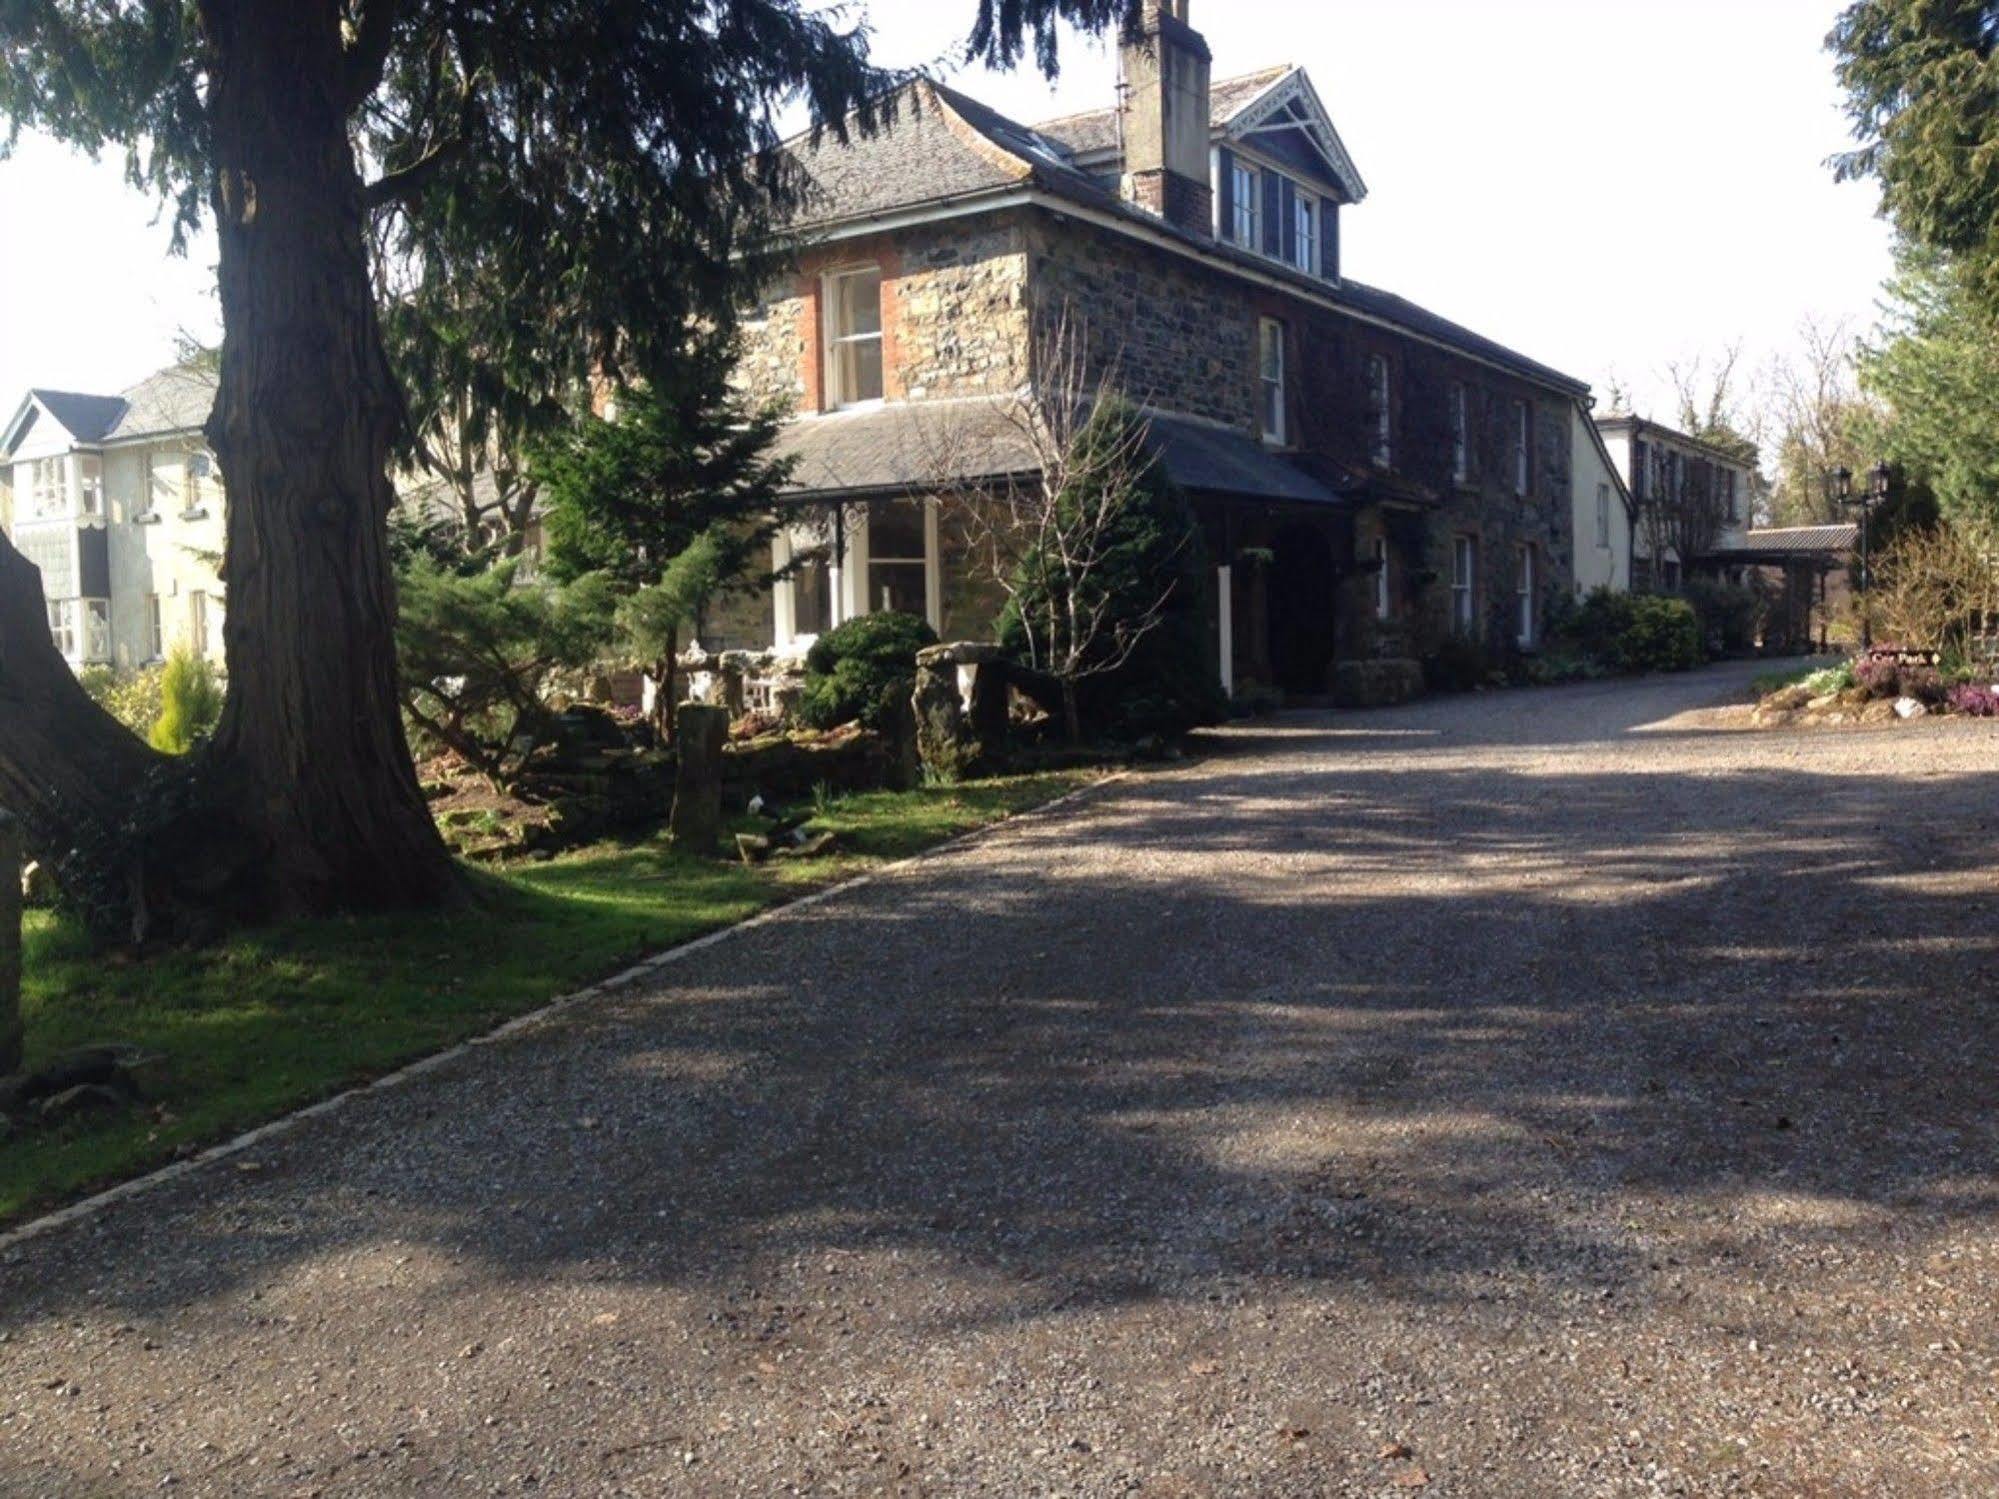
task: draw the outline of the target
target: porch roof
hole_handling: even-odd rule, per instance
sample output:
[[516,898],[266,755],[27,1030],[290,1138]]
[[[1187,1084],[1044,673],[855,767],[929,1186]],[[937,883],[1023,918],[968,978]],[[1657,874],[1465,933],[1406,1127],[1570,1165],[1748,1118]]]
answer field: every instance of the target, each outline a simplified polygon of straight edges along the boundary
[[[1019,478],[1036,470],[1035,448],[999,401],[983,398],[894,403],[796,420],[784,428],[775,445],[775,455],[795,461],[785,496],[795,500],[874,497],[929,493],[950,485]],[[1293,463],[1240,433],[1171,414],[1148,414],[1152,442],[1171,481],[1188,492],[1263,501],[1318,504],[1342,504],[1341,495]]]
[[1857,548],[1859,528],[1855,522],[1804,527],[1770,528],[1749,531],[1734,546],[1717,548],[1703,554],[1703,560],[1729,562],[1774,564],[1789,560],[1815,560],[1831,564]]

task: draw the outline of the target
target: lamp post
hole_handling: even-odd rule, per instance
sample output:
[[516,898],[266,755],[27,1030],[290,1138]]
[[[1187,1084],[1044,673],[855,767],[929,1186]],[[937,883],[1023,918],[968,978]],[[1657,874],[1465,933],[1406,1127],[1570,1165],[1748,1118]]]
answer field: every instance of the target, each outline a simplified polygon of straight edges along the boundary
[[1881,460],[1869,471],[1867,488],[1856,495],[1853,486],[1854,473],[1842,464],[1826,477],[1827,498],[1839,509],[1859,509],[1861,624],[1863,650],[1872,647],[1871,624],[1866,597],[1871,587],[1870,533],[1872,511],[1888,498],[1891,475],[1890,465]]

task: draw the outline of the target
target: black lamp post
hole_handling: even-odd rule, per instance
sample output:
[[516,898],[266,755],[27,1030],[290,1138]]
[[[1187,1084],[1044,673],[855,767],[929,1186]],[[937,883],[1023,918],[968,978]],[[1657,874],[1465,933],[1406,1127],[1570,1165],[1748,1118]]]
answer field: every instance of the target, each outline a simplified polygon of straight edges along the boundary
[[1853,491],[1853,471],[1842,465],[1825,476],[1828,500],[1840,509],[1858,509],[1860,513],[1859,535],[1861,568],[1860,575],[1862,648],[1871,648],[1871,622],[1865,598],[1871,586],[1870,525],[1872,511],[1888,498],[1891,473],[1889,465],[1882,460],[1869,471],[1867,488],[1857,495]]

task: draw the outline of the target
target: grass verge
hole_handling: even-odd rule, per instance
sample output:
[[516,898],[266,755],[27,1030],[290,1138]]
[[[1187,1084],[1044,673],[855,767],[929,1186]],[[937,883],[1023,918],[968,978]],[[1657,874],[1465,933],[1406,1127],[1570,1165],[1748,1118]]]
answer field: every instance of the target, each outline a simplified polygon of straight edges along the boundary
[[859,794],[828,801],[813,824],[840,833],[838,848],[821,857],[754,868],[675,855],[662,842],[600,847],[547,863],[476,876],[482,897],[476,909],[451,914],[300,922],[251,932],[200,950],[130,960],[95,950],[74,925],[50,913],[30,912],[26,925],[24,1005],[29,1066],[72,1047],[106,1041],[131,1042],[165,1057],[164,1080],[142,1108],[19,1132],[0,1146],[0,1226],[149,1169],[482,1032],[657,952],[806,893],[1037,806],[1095,778],[1095,772],[1066,771],[900,793]]

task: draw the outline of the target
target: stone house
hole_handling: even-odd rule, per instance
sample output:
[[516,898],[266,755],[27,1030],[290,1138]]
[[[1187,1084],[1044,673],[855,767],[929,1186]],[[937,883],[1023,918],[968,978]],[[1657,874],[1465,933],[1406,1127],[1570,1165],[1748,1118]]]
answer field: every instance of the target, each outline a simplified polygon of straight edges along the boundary
[[796,649],[842,618],[888,606],[925,614],[947,639],[989,635],[996,591],[942,521],[943,495],[1011,476],[1023,458],[995,429],[993,411],[1048,375],[1046,351],[1066,339],[1096,378],[1110,378],[1145,412],[1162,465],[1194,502],[1213,567],[1214,668],[1228,688],[1260,683],[1302,697],[1326,692],[1335,662],[1421,656],[1455,633],[1502,653],[1535,646],[1549,604],[1577,582],[1576,452],[1590,397],[1585,384],[1342,272],[1341,220],[1368,192],[1304,69],[1288,66],[1212,83],[1210,53],[1179,0],[1147,6],[1141,36],[1121,46],[1121,104],[1028,127],[936,82],[916,82],[896,99],[892,126],[872,136],[801,138],[786,148],[811,188],[796,222],[793,265],[747,314],[741,385],[796,412],[781,445],[797,462],[789,520],[773,559],[789,572],[769,597],[710,622],[705,644]]
[[199,366],[179,366],[158,372],[120,395],[104,396],[39,389],[27,393],[0,434],[0,529],[42,574],[52,637],[73,666],[136,667],[157,661],[182,646],[221,664],[224,590],[217,571],[224,548],[224,508],[218,473],[201,431],[214,398],[215,376]]

